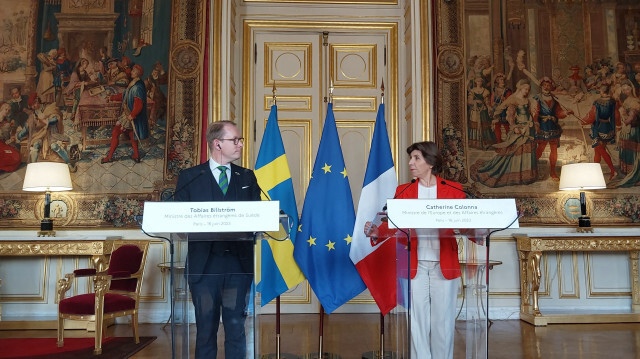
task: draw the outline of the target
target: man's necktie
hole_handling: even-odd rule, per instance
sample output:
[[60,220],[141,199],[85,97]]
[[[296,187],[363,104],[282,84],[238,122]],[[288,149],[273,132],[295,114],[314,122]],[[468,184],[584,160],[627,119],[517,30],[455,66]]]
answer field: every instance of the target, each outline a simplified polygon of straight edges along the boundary
[[226,195],[228,188],[229,184],[228,179],[226,172],[227,168],[226,166],[218,166],[217,168],[221,171],[218,183],[220,187],[222,192]]

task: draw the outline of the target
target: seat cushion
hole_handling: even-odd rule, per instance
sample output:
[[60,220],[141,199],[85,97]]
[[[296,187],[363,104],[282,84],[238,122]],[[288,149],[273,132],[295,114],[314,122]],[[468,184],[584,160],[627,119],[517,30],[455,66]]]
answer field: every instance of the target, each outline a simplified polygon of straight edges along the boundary
[[[59,304],[59,311],[64,314],[81,315],[95,315],[95,293],[89,293],[75,296],[63,299]],[[135,300],[129,297],[122,295],[107,293],[104,298],[104,313],[109,313],[127,310],[131,310],[135,308]]]

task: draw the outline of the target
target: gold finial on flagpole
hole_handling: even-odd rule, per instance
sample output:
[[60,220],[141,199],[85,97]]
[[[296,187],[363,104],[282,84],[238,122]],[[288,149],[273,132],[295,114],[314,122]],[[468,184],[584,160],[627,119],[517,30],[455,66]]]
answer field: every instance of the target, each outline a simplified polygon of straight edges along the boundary
[[273,105],[277,105],[276,87],[276,80],[275,82],[274,80],[272,89],[273,97]]
[[385,89],[384,84],[384,80],[382,77],[381,88],[380,86],[381,90],[381,104],[384,104],[384,91]]
[[334,86],[332,78],[330,81],[329,94],[329,103],[332,103],[333,101],[333,96]]

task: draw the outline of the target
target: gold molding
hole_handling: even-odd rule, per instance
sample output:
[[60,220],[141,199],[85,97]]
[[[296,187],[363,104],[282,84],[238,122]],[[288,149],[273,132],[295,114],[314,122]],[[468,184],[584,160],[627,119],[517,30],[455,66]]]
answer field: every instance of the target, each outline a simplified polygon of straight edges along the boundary
[[369,138],[373,137],[372,136],[375,125],[375,119],[369,120],[350,120],[347,119],[343,120],[335,120],[337,129],[351,129],[360,128],[369,129],[370,133],[369,134]]
[[429,11],[428,7],[431,2],[420,2],[420,25],[420,42],[421,76],[422,99],[421,114],[415,114],[414,118],[422,118],[422,140],[431,140],[430,131],[431,133],[431,109],[432,105],[431,100],[431,87],[430,83],[431,79],[430,73],[429,42],[431,31],[430,24]]
[[[276,64],[271,63],[272,58],[271,54],[277,50],[302,51],[306,57],[300,61],[301,72],[302,70],[304,72],[303,81],[290,81],[282,80],[276,81],[278,87],[284,87],[288,88],[295,87],[302,87],[307,88],[312,87],[311,72],[310,62],[313,55],[312,43],[278,43],[279,46],[275,48],[270,46],[276,43],[270,42],[264,42],[264,58],[266,71],[264,73],[264,86],[269,87],[273,86],[274,81],[273,79],[272,66]],[[285,55],[284,53],[279,56]],[[293,77],[299,74],[297,73]]]
[[290,3],[311,4],[315,3],[320,4],[344,4],[367,5],[397,5],[399,0],[243,0],[243,2],[252,3]]
[[539,295],[549,297],[550,295],[550,291],[549,270],[549,264],[548,255],[543,253],[542,257],[542,261],[544,264],[544,291],[539,291]]
[[344,304],[376,304],[375,300],[367,289],[365,291],[361,293],[357,296],[353,298],[346,303]]
[[631,297],[632,294],[631,291],[611,292],[599,292],[593,290],[592,278],[591,263],[591,254],[585,251],[585,265],[587,273],[586,272],[587,280],[587,294],[588,298],[595,297],[595,298],[600,297]]
[[564,299],[576,299],[580,298],[579,279],[577,264],[577,253],[575,252],[571,253],[572,263],[572,268],[574,288],[574,294],[564,294],[563,290],[562,273],[562,256],[559,251],[556,256],[558,275],[558,288],[559,298]]
[[[253,56],[246,56],[253,53],[253,31],[260,29],[287,30],[291,31],[302,30],[328,31],[371,30],[385,31],[388,35],[388,69],[389,79],[387,91],[387,101],[388,115],[386,119],[388,124],[390,143],[393,157],[397,160],[399,152],[399,134],[398,85],[398,22],[316,21],[270,20],[263,20],[243,19],[243,63],[242,98],[243,138],[253,138],[252,133],[253,103],[252,64]],[[249,160],[253,151],[251,140],[245,144],[242,160],[243,166],[252,167]],[[311,142],[308,146],[311,150]]]
[[[164,301],[166,297],[165,292],[167,287],[166,284],[164,272],[156,265],[155,267],[160,273],[161,282],[161,286],[160,291],[161,295],[157,296],[150,295],[146,296],[140,295],[140,301]],[[148,252],[152,251],[151,250],[153,244],[158,244],[162,245],[162,255],[161,260],[164,262],[166,258],[167,250],[167,245],[164,241],[158,240],[149,240],[149,245]],[[143,272],[143,276],[148,273],[149,256],[147,255],[146,259],[147,263],[145,263],[145,272]],[[168,289],[171,290],[171,288]]]
[[[638,254],[640,250],[640,235],[627,235],[619,233],[569,233],[528,235],[519,233],[513,234],[517,241],[517,249],[520,268],[521,294],[520,319],[535,325],[544,325],[555,322],[567,323],[572,322],[585,322],[586,315],[557,314],[547,315],[542,314],[539,307],[539,289],[542,273],[540,262],[545,253],[550,251],[555,252],[569,251],[574,252],[596,252],[625,251],[629,252],[630,264],[631,300],[631,310],[635,312],[640,309],[640,285],[638,281],[639,274],[638,265]],[[637,321],[638,314],[626,314],[621,316],[627,321]],[[601,316],[600,321],[619,321],[620,319],[609,316]],[[545,273],[548,273],[547,263],[545,259]]]
[[215,89],[221,89],[222,79],[221,59],[222,55],[222,2],[219,0],[209,2],[212,6],[209,10],[209,16],[210,36],[209,45],[210,49],[209,53],[210,73],[209,78],[211,81],[208,93],[209,99],[208,110],[208,122],[223,120],[221,93],[220,91],[215,91]]
[[[8,303],[13,302],[35,302],[46,303],[45,300],[47,297],[47,291],[48,275],[49,257],[44,257],[42,274],[41,292],[39,297],[31,296],[14,296],[0,296],[0,302],[4,302]],[[5,285],[6,288],[6,282]]]
[[71,240],[67,242],[50,243],[52,241],[25,240],[17,240],[15,241],[8,241],[0,242],[0,256],[42,256],[65,255],[101,255],[108,253],[105,248],[106,247],[105,240]]
[[[378,78],[377,69],[377,48],[376,44],[329,44],[329,76],[333,79],[335,88],[367,88],[376,89]],[[345,55],[338,66],[338,55],[345,50],[351,52],[349,55],[359,56],[369,70],[363,70],[363,74],[368,72],[369,81],[356,81],[357,77],[351,78],[342,71],[342,63],[346,57]],[[362,58],[362,56],[353,54],[354,52],[359,53],[366,53],[369,57],[369,62]],[[338,71],[342,72],[343,76],[348,80],[341,80],[338,75]]]
[[333,96],[334,112],[371,112],[375,113],[378,107],[377,102],[377,97],[369,96],[353,96],[347,97]]
[[[497,297],[508,296],[520,297],[521,293],[519,289],[513,292],[506,292],[492,291],[490,287],[489,297],[493,296]],[[516,244],[516,239],[509,235],[508,237],[506,236],[503,237],[497,236],[494,239],[492,236],[491,241],[492,245],[495,245],[495,243],[511,243]]]
[[[306,145],[311,154],[311,148],[312,138],[311,134],[312,130],[312,119],[280,119],[279,117],[278,122],[281,133],[286,132],[287,128],[302,128],[304,136],[301,141]],[[306,174],[305,172],[305,168],[302,155],[301,155],[299,166],[301,170],[298,186],[300,189],[301,194],[305,194],[311,177],[312,168],[313,164],[311,158],[307,158],[308,164],[306,167]],[[263,127],[265,127],[268,120],[268,118],[264,118],[264,123]],[[298,210],[302,211],[302,206],[298,206]],[[289,156],[289,160],[293,157]]]
[[[278,111],[304,111],[308,112],[312,110],[312,97],[310,96],[279,95],[277,97],[277,103]],[[269,111],[274,101],[272,96],[265,95],[264,100],[264,110]],[[305,106],[304,107],[284,106],[282,105],[287,103],[292,104],[296,102],[304,102]]]
[[[280,296],[282,304],[311,304],[311,289],[309,284],[307,280],[304,281]],[[301,285],[304,286],[302,296],[293,295],[290,293],[300,287]]]

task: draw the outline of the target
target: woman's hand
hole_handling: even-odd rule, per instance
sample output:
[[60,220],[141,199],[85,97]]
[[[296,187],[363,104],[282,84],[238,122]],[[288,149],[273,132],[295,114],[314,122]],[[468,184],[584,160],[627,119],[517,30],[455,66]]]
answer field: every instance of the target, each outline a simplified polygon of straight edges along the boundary
[[367,237],[377,237],[378,235],[378,227],[371,222],[369,220],[367,223],[366,221],[364,228],[364,232]]

